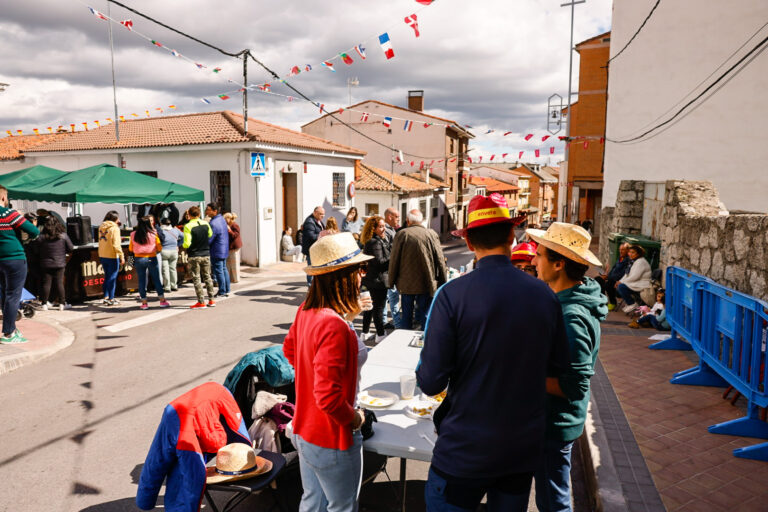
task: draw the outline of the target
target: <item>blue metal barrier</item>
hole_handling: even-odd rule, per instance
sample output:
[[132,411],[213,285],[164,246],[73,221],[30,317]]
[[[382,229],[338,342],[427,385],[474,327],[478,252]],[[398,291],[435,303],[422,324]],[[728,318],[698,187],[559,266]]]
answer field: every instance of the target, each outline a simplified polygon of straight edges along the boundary
[[748,409],[746,417],[714,425],[708,428],[711,433],[763,438],[768,440],[768,424],[758,418],[758,407],[768,407],[768,382],[765,375],[766,339],[768,335],[768,304],[757,299],[713,283],[704,283],[702,287],[703,317],[700,359],[747,399]]
[[700,314],[700,297],[697,291],[697,284],[701,282],[712,282],[706,277],[675,266],[671,266],[666,269],[665,307],[667,320],[671,327],[670,338],[660,341],[649,346],[650,349],[659,350],[695,350],[697,346],[696,342],[699,336]]

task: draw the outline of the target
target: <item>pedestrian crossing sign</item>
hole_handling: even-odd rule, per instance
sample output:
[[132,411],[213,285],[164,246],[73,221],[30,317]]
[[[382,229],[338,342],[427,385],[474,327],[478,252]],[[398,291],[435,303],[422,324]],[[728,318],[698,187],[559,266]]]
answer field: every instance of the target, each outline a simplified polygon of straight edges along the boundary
[[251,171],[250,173],[252,177],[262,177],[266,176],[267,170],[266,166],[265,153],[251,153]]

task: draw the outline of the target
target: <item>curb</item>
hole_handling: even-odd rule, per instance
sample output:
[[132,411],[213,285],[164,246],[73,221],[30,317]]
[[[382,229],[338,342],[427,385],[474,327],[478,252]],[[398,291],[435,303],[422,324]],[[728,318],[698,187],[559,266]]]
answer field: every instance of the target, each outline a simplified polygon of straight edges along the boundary
[[583,433],[580,439],[579,446],[584,468],[587,491],[594,510],[601,512],[622,512],[628,510],[628,505],[625,499],[605,432],[605,425],[601,420],[598,408],[593,395],[590,399],[588,412]]
[[7,374],[14,370],[26,365],[46,358],[68,347],[74,342],[75,338],[74,332],[53,320],[42,320],[38,319],[36,321],[50,326],[57,330],[59,335],[57,341],[46,348],[35,351],[9,355],[0,358],[0,376]]

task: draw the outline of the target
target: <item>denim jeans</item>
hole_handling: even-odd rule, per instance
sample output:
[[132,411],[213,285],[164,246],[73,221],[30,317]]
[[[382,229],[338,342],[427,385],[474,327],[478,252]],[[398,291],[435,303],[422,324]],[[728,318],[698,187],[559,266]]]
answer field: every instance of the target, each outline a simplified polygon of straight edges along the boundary
[[[307,274],[306,278],[308,287],[311,286],[312,281],[313,277],[312,275]],[[306,262],[307,266],[311,266],[311,260],[309,252],[307,252],[306,255]]]
[[217,258],[211,257],[212,270],[213,276],[218,285],[218,290],[219,294],[228,294],[230,291],[230,281],[229,274],[226,267],[226,258]]
[[573,441],[567,442],[551,440],[545,440],[545,448],[544,463],[541,469],[535,473],[535,484],[536,504],[540,512],[571,512],[570,478],[571,456]]
[[426,512],[475,512],[483,497],[487,494],[487,511],[492,512],[525,512],[528,508],[528,504],[530,492],[530,473],[527,477],[529,490],[516,494],[493,487],[470,487],[465,485],[453,486],[431,468],[430,468],[425,488]]
[[634,293],[629,287],[622,283],[617,286],[616,290],[619,296],[624,300],[627,305],[631,305],[635,304],[635,300],[633,296]]
[[647,323],[657,330],[664,330],[661,325],[656,316],[656,315],[651,313],[638,318],[637,323],[643,325],[641,324]]
[[134,266],[138,274],[138,281],[139,295],[142,300],[146,300],[147,286],[147,274],[149,274],[156,292],[160,297],[164,297],[163,289],[160,277],[158,262],[157,257],[136,257],[134,260]]
[[120,262],[119,258],[102,258],[100,260],[104,273],[103,291],[105,299],[114,299],[115,296],[117,279],[119,272]]
[[166,292],[170,292],[178,288],[178,282],[177,267],[179,254],[177,249],[170,249],[168,250],[162,250],[161,254],[162,264],[162,280],[165,293]]
[[2,331],[4,335],[10,335],[14,333],[16,329],[16,318],[27,273],[27,263],[25,259],[12,259],[10,260],[0,260],[0,279],[2,282],[3,293],[2,298],[2,308],[3,320]]
[[304,490],[298,512],[322,511],[335,512],[355,512],[362,479],[362,436],[359,431],[353,433],[353,445],[347,450],[341,450],[324,448],[305,441],[299,434],[294,435],[293,441],[299,455],[299,459],[302,484]]
[[[406,294],[401,294],[401,319],[402,329],[413,329],[416,323],[424,330],[426,320],[426,316],[431,304],[432,297],[427,294],[414,295]],[[414,306],[416,315],[415,324],[413,318],[414,313]]]
[[[392,317],[392,322],[396,330],[402,328],[402,317],[400,309],[400,295],[395,286],[387,290],[387,301]],[[383,312],[383,318],[385,324],[386,322],[386,307]]]

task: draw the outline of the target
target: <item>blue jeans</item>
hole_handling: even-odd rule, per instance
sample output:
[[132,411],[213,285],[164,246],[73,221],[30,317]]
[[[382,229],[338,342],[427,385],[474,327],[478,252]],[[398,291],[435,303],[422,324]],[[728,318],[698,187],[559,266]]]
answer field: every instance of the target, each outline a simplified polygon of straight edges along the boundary
[[402,303],[401,318],[402,329],[413,329],[414,323],[413,318],[415,305],[416,323],[423,329],[425,325],[427,313],[431,304],[432,297],[427,294],[414,295],[406,294],[400,294]]
[[14,333],[16,329],[16,318],[27,273],[27,263],[25,259],[12,259],[10,260],[0,260],[0,279],[2,282],[3,295],[2,296],[2,315],[3,313],[2,331],[4,335],[10,335]]
[[535,484],[536,504],[540,512],[571,512],[570,483],[571,455],[573,441],[567,442],[551,440],[545,440],[545,448],[544,463],[541,469],[535,473]]
[[635,299],[633,296],[634,292],[629,287],[622,283],[617,286],[616,290],[618,295],[624,300],[627,305],[631,305],[635,304]]
[[302,484],[304,490],[298,512],[314,512],[318,511],[339,512],[355,512],[362,479],[362,436],[359,431],[353,433],[353,445],[347,450],[341,450],[324,448],[305,441],[299,434],[294,435],[293,441],[299,455],[299,459]]
[[651,313],[640,317],[637,321],[637,323],[642,324],[646,322],[650,324],[654,328],[657,330],[664,330],[660,323],[657,319],[656,315]]
[[105,275],[103,284],[104,298],[107,299],[114,299],[115,296],[117,279],[119,271],[119,258],[105,258],[101,257],[100,261]]
[[164,297],[163,289],[160,276],[158,261],[156,257],[146,258],[148,257],[136,257],[134,260],[134,267],[136,268],[138,275],[138,279],[139,295],[142,300],[146,300],[147,284],[147,274],[148,272],[153,284],[154,288],[159,297]]
[[217,258],[211,257],[212,271],[214,278],[218,285],[218,290],[219,294],[228,294],[230,291],[230,278],[226,266],[226,258]]
[[[305,253],[306,258],[306,262],[307,266],[311,266],[311,260],[309,252]],[[308,274],[307,273],[306,279],[307,281],[307,285],[310,286],[312,282],[313,276]]]
[[[393,319],[392,322],[396,330],[402,328],[402,316],[400,312],[400,295],[395,286],[387,290],[387,301]],[[386,309],[385,307],[383,314],[384,323],[386,323]]]
[[475,512],[483,497],[487,493],[487,511],[492,512],[525,512],[528,507],[530,488],[530,475],[528,475],[528,490],[515,494],[492,486],[486,487],[470,487],[462,484],[456,485],[448,482],[430,468],[425,488],[426,512]]

